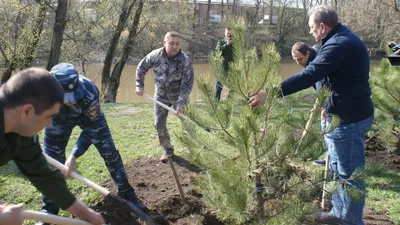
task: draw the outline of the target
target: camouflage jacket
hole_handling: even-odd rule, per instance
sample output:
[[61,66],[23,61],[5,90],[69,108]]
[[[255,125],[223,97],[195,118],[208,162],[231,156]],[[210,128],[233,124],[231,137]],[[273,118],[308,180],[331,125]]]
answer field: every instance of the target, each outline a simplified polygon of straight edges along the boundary
[[179,107],[189,103],[189,95],[192,89],[194,80],[194,76],[192,64],[187,54],[181,51],[177,55],[176,57],[172,58],[167,57],[164,48],[159,48],[151,52],[142,59],[137,68],[136,75],[136,86],[143,90],[144,88],[144,79],[148,70],[153,67],[155,78],[156,93],[155,94],[156,98],[160,98],[168,100],[173,104]]
[[[61,125],[61,127],[78,126],[85,132],[90,134],[95,133],[102,129],[104,117],[104,115],[100,107],[99,96],[99,92],[95,84],[87,78],[79,74],[79,87],[77,90],[79,99],[74,105],[70,106],[63,104],[61,105],[59,113],[52,121],[52,128],[46,128],[45,134],[53,134],[64,135],[62,130],[57,129]],[[76,157],[81,156],[88,148],[92,144],[92,140],[88,139],[81,135],[74,147],[72,153]],[[47,143],[56,145],[58,143]],[[96,135],[88,135],[92,137]]]

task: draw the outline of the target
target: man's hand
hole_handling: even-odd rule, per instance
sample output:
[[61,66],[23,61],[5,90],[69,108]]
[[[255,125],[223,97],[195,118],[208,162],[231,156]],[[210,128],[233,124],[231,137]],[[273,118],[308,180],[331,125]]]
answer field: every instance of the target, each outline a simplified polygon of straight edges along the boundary
[[142,88],[136,87],[136,94],[139,96],[143,96],[144,90]]
[[260,92],[250,98],[248,102],[251,107],[254,108],[259,106],[265,103],[266,98],[265,93],[265,91],[260,91]]
[[181,116],[183,113],[183,107],[177,107],[176,114],[177,116]]
[[399,49],[394,53],[396,54],[400,54],[400,49]]
[[321,116],[321,121],[326,122],[327,122],[326,116],[325,113],[325,109],[322,109]]
[[77,199],[68,209],[70,212],[79,218],[87,221],[94,225],[100,225],[104,224],[104,220],[100,213],[98,213],[93,210],[89,208],[85,205],[81,201]]
[[232,44],[232,39],[230,38],[228,38],[226,46],[227,44],[228,46]]
[[72,178],[71,175],[72,172],[76,172],[76,158],[72,155],[70,155],[66,161],[65,164],[64,164],[67,169],[65,171],[61,171],[64,175],[70,178]]
[[21,218],[21,213],[25,204],[21,203],[16,205],[8,204],[4,204],[0,205],[0,225],[22,225],[23,221],[22,216]]

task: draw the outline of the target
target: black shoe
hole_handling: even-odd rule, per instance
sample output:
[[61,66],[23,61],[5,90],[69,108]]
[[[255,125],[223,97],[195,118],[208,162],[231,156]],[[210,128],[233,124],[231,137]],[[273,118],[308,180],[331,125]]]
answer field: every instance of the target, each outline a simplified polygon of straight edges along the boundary
[[325,166],[326,162],[327,161],[323,159],[321,160],[315,160],[313,161],[313,165],[321,166]]
[[146,211],[148,210],[146,206],[137,198],[136,194],[132,188],[131,191],[127,191],[120,193],[118,193],[118,196],[127,201],[133,204],[140,209]]
[[148,208],[144,205],[142,201],[140,201],[136,196],[135,198],[129,201],[131,203],[138,207],[140,209],[146,212],[148,211]]
[[336,225],[340,225],[342,224],[339,218],[327,212],[322,212],[322,211],[314,214],[314,216],[315,220],[321,223],[326,224]]

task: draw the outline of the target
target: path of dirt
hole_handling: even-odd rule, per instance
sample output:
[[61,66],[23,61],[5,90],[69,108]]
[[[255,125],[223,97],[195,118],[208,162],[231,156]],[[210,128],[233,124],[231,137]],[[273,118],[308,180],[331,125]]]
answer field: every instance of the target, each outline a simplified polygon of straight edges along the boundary
[[[195,189],[193,183],[195,176],[200,172],[186,160],[178,156],[174,156],[174,164],[186,198],[186,204],[183,204],[181,199],[169,164],[160,163],[158,159],[150,158],[142,158],[130,161],[126,167],[129,181],[135,189],[138,196],[149,209],[150,216],[156,223],[161,225],[166,224],[198,224],[217,225],[222,224],[211,213],[205,206],[202,194]],[[143,224],[138,218],[120,209],[112,202],[102,200],[93,207],[96,211],[101,211],[107,223],[113,225],[130,225]],[[104,185],[111,190],[113,186],[111,181]]]
[[[151,217],[159,225],[169,224],[190,225],[195,224],[218,225],[222,223],[216,219],[205,205],[203,197],[199,191],[195,189],[193,182],[199,171],[186,160],[175,155],[175,169],[176,169],[186,197],[187,203],[183,205],[169,164],[164,164],[153,158],[142,158],[130,161],[126,167],[129,181],[135,189],[139,197],[149,209],[149,213]],[[113,225],[128,225],[144,224],[138,218],[122,210],[111,202],[102,200],[93,207],[96,211],[100,211],[103,215],[107,223]],[[394,169],[400,172],[400,156],[396,156],[390,153],[378,143],[374,138],[367,142],[366,153],[368,162],[376,162],[377,158],[382,159],[382,162],[386,168]],[[364,212],[364,219],[365,225],[391,225],[393,224],[384,212],[379,212],[370,207],[366,206]],[[104,185],[111,190],[113,186],[110,181]]]

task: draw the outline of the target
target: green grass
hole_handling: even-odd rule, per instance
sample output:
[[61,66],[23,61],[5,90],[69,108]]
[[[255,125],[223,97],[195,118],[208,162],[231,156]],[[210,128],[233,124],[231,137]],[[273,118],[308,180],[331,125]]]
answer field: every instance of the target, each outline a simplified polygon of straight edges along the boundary
[[387,170],[379,166],[380,162],[375,162],[377,163],[371,165],[367,165],[367,180],[366,178],[367,186],[367,195],[366,204],[374,208],[379,211],[381,211],[388,215],[395,224],[400,224],[400,207],[398,201],[400,198],[400,175],[398,172]]
[[[158,140],[154,126],[154,118],[153,105],[146,103],[135,103],[133,104],[103,104],[102,108],[105,114],[118,151],[119,150],[125,164],[132,159],[143,157],[157,157],[163,152],[159,145]],[[368,187],[367,204],[368,205],[387,214],[396,224],[400,224],[400,208],[398,201],[400,198],[400,175],[396,172],[377,167],[369,167],[367,171],[367,183]],[[0,199],[7,202],[16,204],[22,202],[26,204],[25,209],[38,210],[41,205],[41,194],[23,177],[15,174],[15,170],[12,164],[9,163],[0,169]],[[95,147],[91,146],[87,152],[77,160],[77,167],[79,172],[85,177],[99,184],[103,184],[111,179],[103,160],[98,153]],[[69,179],[68,184],[73,193],[87,204],[97,202],[101,196],[96,192],[82,185],[76,181]],[[174,133],[179,131],[181,126],[177,117],[170,115],[168,119],[168,126],[172,140],[176,150],[177,154],[186,154],[185,149],[175,136]],[[302,104],[295,109],[304,110],[310,109],[313,102],[312,97],[312,91],[306,91],[294,98],[298,102]],[[67,156],[78,138],[81,131],[78,127],[74,129],[67,147]],[[223,145],[214,139],[215,143],[219,151],[223,152],[226,150]],[[67,216],[68,212],[64,211],[60,214]],[[43,135],[42,132],[40,135],[42,140]],[[28,222],[25,224],[31,224],[34,222]],[[295,110],[293,116],[297,115]],[[281,221],[277,217],[276,221]]]

